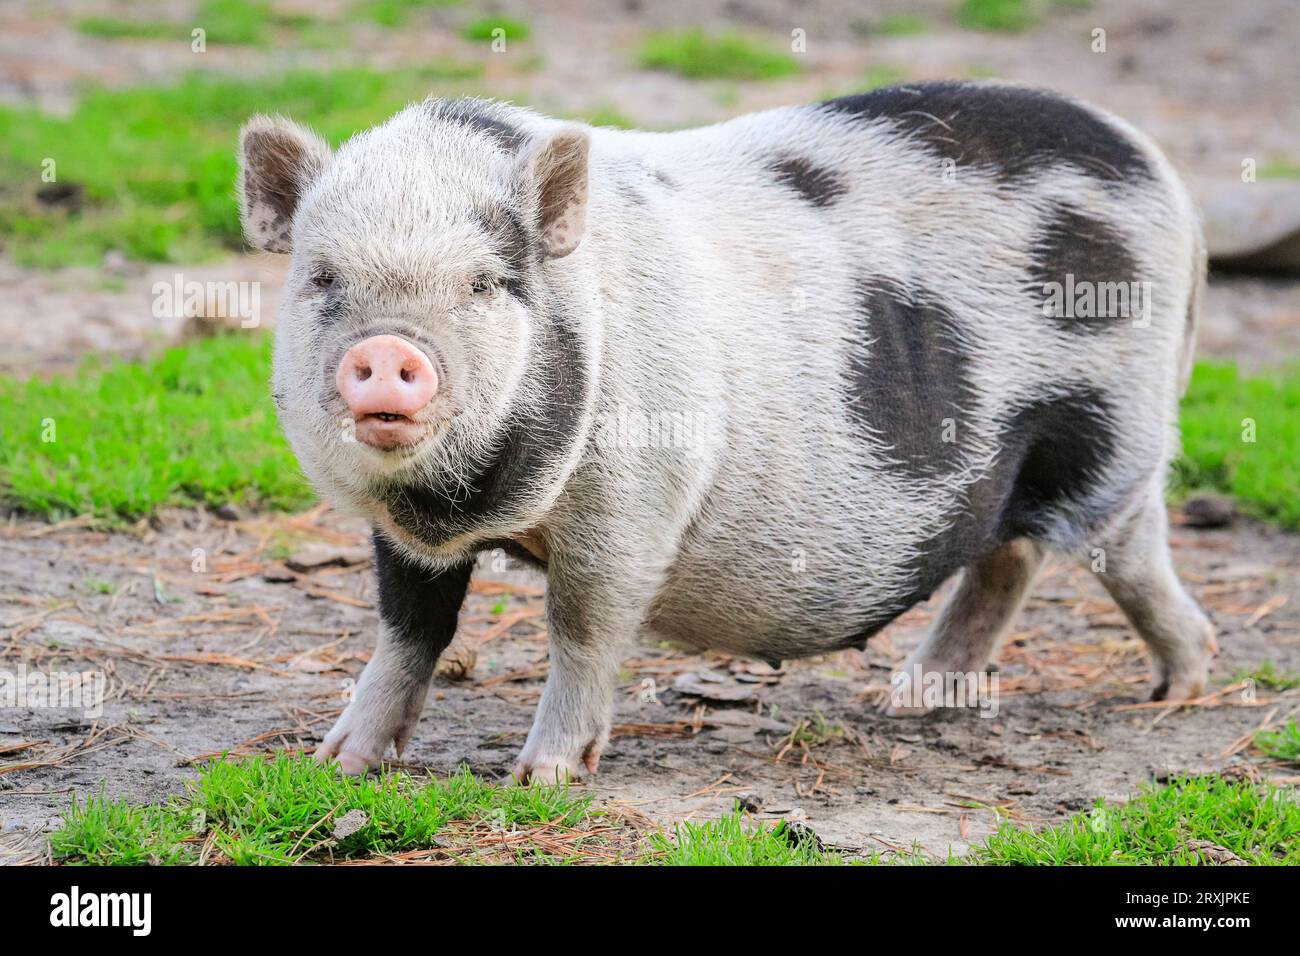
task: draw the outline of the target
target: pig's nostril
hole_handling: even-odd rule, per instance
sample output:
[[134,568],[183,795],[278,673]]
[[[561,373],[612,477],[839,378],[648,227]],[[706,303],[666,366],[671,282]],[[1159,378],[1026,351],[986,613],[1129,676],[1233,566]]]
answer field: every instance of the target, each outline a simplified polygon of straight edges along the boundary
[[407,383],[410,383],[414,381],[416,377],[414,371],[409,369],[402,369],[400,374],[403,381]]
[[359,381],[365,381],[371,377],[372,371],[370,367],[366,366],[361,366],[357,368],[356,375],[356,379]]

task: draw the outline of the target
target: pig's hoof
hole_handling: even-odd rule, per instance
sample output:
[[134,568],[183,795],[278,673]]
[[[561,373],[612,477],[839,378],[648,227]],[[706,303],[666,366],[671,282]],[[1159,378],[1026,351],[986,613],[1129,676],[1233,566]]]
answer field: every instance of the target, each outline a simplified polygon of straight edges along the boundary
[[1188,675],[1168,678],[1159,681],[1153,690],[1151,697],[1152,701],[1164,701],[1170,703],[1178,703],[1196,699],[1202,695],[1207,681],[1207,675],[1203,672]]
[[878,708],[880,714],[890,717],[917,717],[927,715],[932,708],[925,704],[923,696],[914,692],[913,670],[904,669],[895,674],[891,680],[890,691]]
[[364,698],[360,697],[347,707],[314,754],[316,761],[325,762],[333,759],[344,773],[351,775],[361,774],[379,767],[390,744],[394,745],[396,753],[400,756],[417,722],[422,706],[422,697],[413,696],[411,700],[403,702],[401,707],[376,710],[367,707]]
[[521,784],[554,785],[580,781],[586,777],[595,774],[601,754],[593,741],[584,749],[581,757],[577,759],[541,754],[534,758],[526,752],[522,754],[512,774],[515,781]]
[[1217,642],[1213,631],[1207,621],[1197,642],[1177,656],[1163,660],[1157,660],[1155,684],[1151,700],[1177,703],[1201,697],[1208,682],[1208,666],[1210,658],[1218,652]]

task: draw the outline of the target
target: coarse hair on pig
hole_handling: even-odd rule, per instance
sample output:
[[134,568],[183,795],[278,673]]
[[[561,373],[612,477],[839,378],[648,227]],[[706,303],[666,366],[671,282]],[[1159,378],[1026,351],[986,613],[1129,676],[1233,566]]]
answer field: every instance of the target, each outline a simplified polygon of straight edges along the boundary
[[901,669],[887,712],[911,713],[913,673],[973,673],[984,669],[1049,554],[1086,562],[1132,622],[1153,656],[1156,696],[1180,700],[1199,693],[1215,643],[1209,623],[1173,574],[1161,490],[1177,446],[1177,408],[1190,360],[1204,259],[1197,216],[1178,177],[1153,143],[1118,118],[1057,94],[994,82],[904,85],[672,133],[603,130],[484,100],[427,100],[331,150],[291,122],[254,118],[241,137],[241,194],[245,232],[254,247],[293,255],[276,334],[274,385],[284,427],[305,470],[324,497],[367,516],[374,526],[382,635],[355,697],[318,752],[354,771],[373,766],[413,732],[438,655],[451,639],[476,552],[502,546],[546,570],[550,674],[516,774],[547,780],[593,772],[607,741],[621,653],[631,640],[663,638],[774,661],[856,646],[957,574],[961,578],[925,641]]

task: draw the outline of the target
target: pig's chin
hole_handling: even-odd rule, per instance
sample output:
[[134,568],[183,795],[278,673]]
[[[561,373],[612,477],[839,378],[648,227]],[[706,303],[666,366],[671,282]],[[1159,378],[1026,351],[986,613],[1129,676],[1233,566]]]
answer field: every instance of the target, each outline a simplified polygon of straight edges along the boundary
[[433,423],[417,422],[407,419],[388,421],[368,418],[356,423],[352,450],[345,467],[354,470],[352,478],[369,478],[388,479],[403,473],[416,470],[438,444],[443,430]]

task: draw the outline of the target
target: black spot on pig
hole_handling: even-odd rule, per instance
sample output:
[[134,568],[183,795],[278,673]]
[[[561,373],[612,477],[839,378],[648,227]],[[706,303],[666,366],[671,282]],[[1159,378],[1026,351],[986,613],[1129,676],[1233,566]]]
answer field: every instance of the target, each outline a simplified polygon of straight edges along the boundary
[[490,453],[472,465],[468,473],[446,478],[441,475],[431,476],[430,483],[395,486],[379,491],[393,520],[411,535],[434,547],[516,511],[521,503],[530,501],[547,490],[546,480],[556,462],[566,456],[577,439],[586,401],[587,379],[584,344],[563,307],[538,305],[535,313],[539,332],[523,379],[534,384],[507,417],[509,422]]
[[382,533],[376,531],[373,536],[378,585],[380,615],[395,641],[400,645],[404,655],[403,665],[414,675],[426,677],[455,634],[459,612],[468,588],[473,562],[469,561],[446,570],[432,571],[405,558]]
[[1043,304],[1043,314],[1074,331],[1099,331],[1129,323],[1151,305],[1143,299],[1147,289],[1138,283],[1137,265],[1124,238],[1113,226],[1092,217],[1069,205],[1057,204],[1052,213],[1041,222],[1031,242],[1028,292],[1034,302]]
[[1113,457],[1118,445],[1116,418],[1107,398],[1096,389],[1083,387],[1027,404],[1014,411],[1003,423],[993,464],[953,501],[952,513],[941,528],[917,544],[916,553],[908,564],[909,584],[906,593],[865,620],[861,630],[843,643],[847,647],[867,638],[914,605],[926,600],[953,574],[1012,539],[1027,536],[1063,550],[1075,548],[1108,519],[1145,476],[1135,475],[1118,478],[1113,474]]
[[480,215],[481,224],[488,234],[497,252],[508,265],[506,287],[511,294],[525,302],[531,301],[531,272],[540,255],[540,245],[518,212],[506,206],[500,206]]
[[970,398],[968,362],[952,313],[927,292],[875,278],[858,290],[863,346],[851,361],[851,412],[865,431],[888,447],[892,462],[922,476],[947,472],[957,464],[961,450],[963,403]]
[[[1129,488],[1116,489],[1111,466],[1119,441],[1117,418],[1108,398],[1095,388],[1080,388],[1064,395],[1032,402],[1017,411],[1003,429],[1001,444],[1019,464],[1002,517],[1000,536],[1002,540],[1025,536],[1061,546],[1074,544],[1105,518],[1114,497],[1123,498]],[[1099,491],[1108,484],[1112,490],[1103,497]]]
[[503,118],[495,104],[470,98],[451,100],[429,100],[426,105],[434,118],[441,121],[455,123],[472,131],[483,134],[504,151],[512,153],[517,151],[527,138],[526,132]]
[[778,181],[799,193],[804,200],[817,207],[829,206],[848,191],[848,186],[843,176],[826,168],[817,166],[804,158],[790,157],[774,161],[766,168],[776,174]]
[[888,121],[937,154],[961,166],[988,169],[1004,182],[1035,175],[1052,166],[1069,164],[1102,181],[1119,182],[1138,177],[1151,178],[1153,173],[1141,151],[1128,137],[1078,103],[1045,91],[993,84],[938,82],[894,86],[821,103],[821,109],[867,120]]

